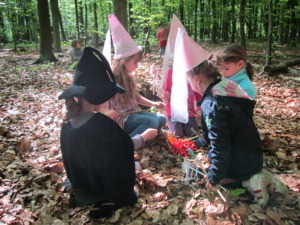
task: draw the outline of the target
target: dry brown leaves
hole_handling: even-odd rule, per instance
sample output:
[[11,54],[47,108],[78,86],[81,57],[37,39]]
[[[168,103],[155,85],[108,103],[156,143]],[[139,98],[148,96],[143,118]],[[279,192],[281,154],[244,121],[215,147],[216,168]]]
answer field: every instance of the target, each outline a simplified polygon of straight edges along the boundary
[[[183,158],[172,154],[166,141],[166,136],[162,135],[156,139],[147,143],[145,147],[136,152],[143,170],[137,172],[137,179],[136,186],[139,191],[139,201],[133,208],[127,207],[117,210],[111,218],[104,218],[97,220],[92,220],[88,217],[91,207],[75,208],[70,207],[70,195],[64,192],[63,180],[65,176],[59,144],[60,125],[65,103],[57,100],[58,94],[72,83],[73,72],[66,70],[70,65],[67,53],[57,65],[46,64],[40,65],[31,65],[38,55],[33,52],[23,55],[3,52],[0,58],[0,79],[1,83],[0,106],[0,224],[129,224],[133,225],[162,224],[179,224],[183,225],[202,224],[271,224],[299,224],[299,182],[300,148],[299,109],[300,105],[299,92],[299,85],[291,81],[282,80],[264,75],[256,75],[254,83],[258,91],[257,104],[255,111],[255,121],[260,131],[265,150],[265,165],[290,188],[290,194],[286,196],[272,195],[269,206],[265,209],[253,203],[250,195],[230,196],[223,192],[228,202],[223,201],[216,193],[212,193],[205,188],[204,181],[201,176],[198,182],[191,181],[189,185],[184,184],[181,166]],[[155,86],[149,70],[153,62],[161,69],[161,59],[149,54],[140,66],[142,68],[136,71],[138,85],[142,93],[153,99],[157,99],[154,94]],[[262,69],[260,65],[254,67]]]

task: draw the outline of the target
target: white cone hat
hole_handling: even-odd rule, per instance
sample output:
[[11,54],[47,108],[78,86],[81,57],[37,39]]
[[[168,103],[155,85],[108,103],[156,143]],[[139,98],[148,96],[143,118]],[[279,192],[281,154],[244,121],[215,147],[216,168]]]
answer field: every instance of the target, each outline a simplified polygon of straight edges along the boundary
[[119,21],[115,15],[109,15],[108,17],[109,21],[109,25],[111,30],[112,38],[113,43],[115,52],[114,59],[119,59],[125,57],[127,57],[133,55],[142,50],[142,47],[136,44],[120,22]]
[[103,54],[106,58],[109,63],[110,66],[111,64],[111,37],[110,30],[109,28],[106,35],[105,44],[104,42],[103,52],[102,52]]
[[185,32],[186,32],[184,27],[180,21],[174,13],[173,15],[170,30],[167,42],[167,44],[164,56],[163,65],[163,76],[162,76],[160,92],[158,94],[159,97],[161,97],[163,91],[165,90],[166,86],[167,74],[168,76],[169,62],[172,61],[173,61],[174,55],[175,42],[178,30],[178,28],[180,28]]
[[187,85],[186,72],[187,72],[195,67],[205,60],[208,56],[210,54],[201,47],[194,41],[180,28],[178,28],[177,37],[176,37],[174,53],[174,61],[172,82],[171,99],[171,107],[172,121],[176,121],[184,123],[188,123],[188,89]]

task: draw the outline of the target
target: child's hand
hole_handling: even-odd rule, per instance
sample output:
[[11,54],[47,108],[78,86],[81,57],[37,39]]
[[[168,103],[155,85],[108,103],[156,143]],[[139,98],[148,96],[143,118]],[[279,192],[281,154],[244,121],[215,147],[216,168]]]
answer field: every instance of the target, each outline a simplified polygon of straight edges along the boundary
[[162,102],[154,102],[153,105],[155,107],[159,109],[160,109],[164,110],[165,108],[165,104]]
[[168,101],[170,98],[170,93],[168,92],[164,92],[162,95],[162,99],[166,101]]
[[159,130],[150,128],[148,129],[141,134],[142,138],[143,136],[144,141],[149,140],[147,139],[151,139],[157,136],[158,132],[158,131]]

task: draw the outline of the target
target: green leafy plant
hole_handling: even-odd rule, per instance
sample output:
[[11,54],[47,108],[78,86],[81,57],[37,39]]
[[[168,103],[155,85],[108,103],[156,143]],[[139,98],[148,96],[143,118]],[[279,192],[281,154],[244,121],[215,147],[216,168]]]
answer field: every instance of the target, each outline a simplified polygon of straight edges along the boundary
[[246,189],[238,188],[239,189],[231,190],[229,191],[228,194],[236,196],[240,195],[245,193]]

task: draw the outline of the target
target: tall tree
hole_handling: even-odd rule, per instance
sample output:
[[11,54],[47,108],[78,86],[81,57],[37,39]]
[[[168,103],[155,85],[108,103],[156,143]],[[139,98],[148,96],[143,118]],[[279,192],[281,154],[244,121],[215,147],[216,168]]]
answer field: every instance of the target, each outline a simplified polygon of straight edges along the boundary
[[75,6],[75,11],[76,25],[77,34],[76,35],[77,39],[81,40],[79,39],[81,39],[80,34],[79,18],[78,7],[78,1],[76,0],[74,0]]
[[41,57],[37,59],[34,63],[36,64],[45,61],[55,62],[58,61],[54,55],[52,49],[52,39],[51,35],[50,18],[48,3],[48,0],[37,0],[38,4],[38,10],[40,29],[40,55]]
[[233,43],[235,42],[236,26],[236,21],[235,8],[236,0],[231,0],[231,41],[229,42]]
[[298,6],[297,1],[295,0],[289,0],[288,3],[290,7],[290,29],[288,39],[287,45],[290,46],[296,47],[296,35],[297,31],[296,27],[297,25],[297,21],[295,11],[295,7]]
[[216,0],[213,0],[211,1],[212,5],[212,25],[211,40],[212,43],[215,44],[217,43],[216,39],[217,33],[217,20],[216,5]]
[[98,24],[97,9],[97,4],[95,1],[93,4],[94,20],[94,45],[95,48],[98,48],[99,44],[99,39]]
[[197,21],[198,17],[197,15],[198,9],[198,4],[199,0],[195,0],[195,4],[194,17],[194,39],[197,43],[198,34],[197,36],[197,27],[198,29],[197,25]]
[[271,64],[271,57],[269,57],[272,53],[272,42],[273,26],[273,13],[272,0],[269,0],[268,6],[269,22],[268,32],[267,39],[267,47],[266,51],[267,55],[265,65],[268,66]]
[[127,6],[127,0],[113,0],[113,7],[114,13],[120,22],[127,31],[128,29],[128,23]]
[[54,41],[54,51],[57,52],[61,52],[60,31],[59,33],[59,13],[58,0],[50,0],[51,11],[52,17],[52,22]]
[[246,50],[246,45],[245,28],[245,8],[246,0],[241,0],[240,3],[240,13],[239,17],[240,27],[240,45],[244,47]]

